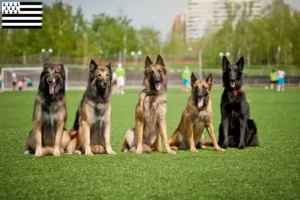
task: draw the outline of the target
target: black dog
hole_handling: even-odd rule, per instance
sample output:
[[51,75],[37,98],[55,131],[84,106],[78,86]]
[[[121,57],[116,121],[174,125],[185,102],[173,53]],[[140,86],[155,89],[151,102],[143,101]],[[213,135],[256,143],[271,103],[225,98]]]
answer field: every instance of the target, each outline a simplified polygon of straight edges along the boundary
[[237,147],[243,149],[247,146],[258,146],[259,142],[258,143],[257,130],[256,125],[254,121],[250,119],[250,110],[248,102],[247,104],[245,93],[241,90],[243,74],[244,59],[242,56],[236,64],[230,64],[227,58],[224,56],[222,61],[223,71],[223,84],[224,90],[222,95],[221,104],[221,113],[222,117],[220,126],[219,127],[219,144],[222,148],[233,147]]

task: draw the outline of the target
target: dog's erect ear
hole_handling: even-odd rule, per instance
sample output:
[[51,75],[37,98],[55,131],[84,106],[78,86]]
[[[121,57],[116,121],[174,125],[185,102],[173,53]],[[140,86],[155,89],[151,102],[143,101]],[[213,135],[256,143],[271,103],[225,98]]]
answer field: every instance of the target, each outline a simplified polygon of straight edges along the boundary
[[158,64],[162,66],[163,67],[165,67],[165,65],[162,57],[160,56],[162,55],[158,55],[156,60],[156,64]]
[[50,64],[49,60],[47,59],[45,59],[44,64],[45,67],[47,65]]
[[66,77],[65,72],[64,64],[63,63],[59,63],[61,74],[63,80],[67,79],[66,78],[65,75]]
[[207,82],[209,86],[209,90],[211,90],[212,86],[212,81],[213,83],[212,78],[212,74],[210,73],[206,79],[206,83]]
[[244,63],[244,59],[245,58],[241,57],[236,64],[239,68],[240,72],[243,72]]
[[111,61],[110,63],[105,66],[111,71]]
[[111,62],[105,66],[109,69],[109,73],[110,81],[112,80],[112,75]]
[[97,67],[97,65],[94,60],[91,60],[89,67],[90,67],[90,70],[95,70]]
[[146,68],[153,64],[153,63],[149,57],[147,56],[145,60],[145,68]]
[[222,66],[223,74],[225,72],[227,68],[230,64],[230,63],[227,58],[226,56],[223,56],[222,62]]
[[191,86],[193,86],[193,85],[197,80],[197,79],[192,71],[191,78]]
[[44,67],[45,70],[46,68],[50,63],[48,60],[49,59],[45,59],[43,67]]

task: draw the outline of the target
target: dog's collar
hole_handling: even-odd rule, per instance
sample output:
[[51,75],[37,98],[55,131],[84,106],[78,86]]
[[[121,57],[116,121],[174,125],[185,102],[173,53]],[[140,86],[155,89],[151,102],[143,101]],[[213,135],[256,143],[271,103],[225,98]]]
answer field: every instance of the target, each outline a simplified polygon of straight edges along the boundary
[[87,102],[93,106],[97,107],[98,109],[102,109],[105,104],[105,99],[104,101],[103,97],[99,96],[94,96],[90,98],[87,98]]
[[100,96],[93,96],[92,99],[95,103],[103,103],[104,101],[104,99]]
[[232,97],[239,95],[243,94],[242,93],[242,90],[240,89],[236,90],[234,90],[230,92],[228,92],[228,96],[229,98]]
[[145,93],[148,95],[155,95],[159,93],[159,91],[155,90],[149,90],[151,91]]

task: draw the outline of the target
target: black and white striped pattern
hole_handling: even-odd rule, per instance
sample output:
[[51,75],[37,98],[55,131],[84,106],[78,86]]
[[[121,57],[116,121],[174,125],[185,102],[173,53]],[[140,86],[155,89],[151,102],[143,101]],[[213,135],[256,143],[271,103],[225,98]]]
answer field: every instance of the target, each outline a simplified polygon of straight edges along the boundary
[[10,29],[14,28],[21,29],[34,28],[39,29],[37,28],[42,28],[42,2],[2,2],[2,29]]

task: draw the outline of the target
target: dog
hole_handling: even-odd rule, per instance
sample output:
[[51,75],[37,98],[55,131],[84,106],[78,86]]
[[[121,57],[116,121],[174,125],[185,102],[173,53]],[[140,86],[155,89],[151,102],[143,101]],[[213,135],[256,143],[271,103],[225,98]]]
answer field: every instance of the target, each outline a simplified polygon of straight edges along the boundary
[[248,146],[258,146],[259,144],[257,133],[257,128],[254,120],[250,119],[250,108],[248,102],[246,101],[246,97],[245,93],[241,90],[243,81],[244,58],[242,56],[236,64],[230,64],[225,55],[222,60],[223,80],[223,84],[224,90],[221,99],[221,106],[220,104],[222,118],[221,123],[219,127],[219,144],[222,148],[233,147],[238,147],[239,149],[243,149]]
[[147,55],[145,62],[144,77],[144,82],[145,88],[139,95],[139,101],[136,107],[135,116],[135,127],[131,129],[128,129],[125,135],[122,148],[122,152],[136,152],[137,154],[146,153],[150,153],[153,151],[161,151],[161,136],[166,150],[170,154],[177,154],[169,146],[167,136],[166,121],[165,117],[166,113],[166,96],[164,92],[166,88],[166,67],[162,57],[158,54],[155,65]]
[[25,154],[35,153],[36,156],[49,155],[59,156],[60,154],[64,153],[64,150],[71,139],[68,133],[65,128],[65,124],[67,116],[67,112],[65,98],[65,70],[63,64],[52,64],[46,61],[44,65],[43,70],[40,76],[39,88],[38,89],[38,94],[35,100],[34,106],[33,117],[33,129],[31,130],[27,139],[26,148]]
[[212,121],[212,105],[211,98],[212,78],[212,74],[209,74],[206,80],[197,80],[193,72],[191,75],[191,81],[192,93],[188,100],[187,105],[185,109],[182,114],[181,120],[178,126],[175,130],[169,142],[171,149],[185,149],[189,148],[191,152],[195,152],[199,151],[195,148],[198,146],[204,148],[206,147],[201,145],[203,139],[203,131],[205,127],[208,132],[213,143],[214,147],[217,151],[224,151],[218,144],[214,132]]
[[86,90],[81,101],[78,106],[73,127],[70,131],[70,135],[72,139],[67,147],[67,153],[81,154],[83,151],[86,155],[90,155],[103,153],[112,154],[116,154],[112,149],[110,141],[111,117],[111,109],[110,98],[111,88],[112,74],[111,63],[105,66],[98,66],[92,59],[89,68],[89,72],[88,85]]

